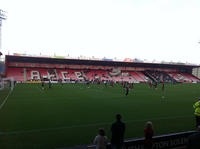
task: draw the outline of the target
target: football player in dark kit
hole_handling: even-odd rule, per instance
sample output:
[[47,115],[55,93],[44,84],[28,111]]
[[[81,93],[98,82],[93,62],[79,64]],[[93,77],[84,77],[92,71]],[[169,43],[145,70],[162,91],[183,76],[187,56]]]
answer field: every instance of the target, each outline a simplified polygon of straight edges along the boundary
[[100,85],[101,83],[99,79],[97,79],[98,88],[100,88]]
[[60,79],[59,78],[58,83],[63,86],[62,79]]
[[133,89],[134,89],[134,82],[132,83],[130,83],[130,88]]
[[165,85],[163,81],[162,86],[162,91],[166,90],[165,89]]
[[53,87],[52,86],[51,80],[49,78],[49,88]]
[[90,81],[88,80],[86,80],[86,87],[89,88]]
[[123,82],[123,88],[126,88],[127,84],[127,82]]
[[106,88],[107,88],[108,80],[105,80],[104,83]]
[[125,87],[126,93],[125,95],[127,96],[129,93],[129,87],[127,86]]
[[149,87],[152,88],[152,83],[153,82],[149,81]]
[[43,90],[44,90],[44,86],[45,84],[44,80],[42,80],[41,85]]
[[112,79],[110,82],[111,87],[114,87],[114,81]]
[[153,85],[155,90],[156,88],[157,90],[157,85],[158,85],[156,81],[154,81]]

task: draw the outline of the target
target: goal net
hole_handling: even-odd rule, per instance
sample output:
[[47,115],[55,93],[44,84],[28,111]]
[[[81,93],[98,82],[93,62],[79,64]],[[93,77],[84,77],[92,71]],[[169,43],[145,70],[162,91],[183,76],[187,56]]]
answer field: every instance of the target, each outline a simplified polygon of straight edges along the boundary
[[9,89],[13,90],[14,88],[14,82],[13,78],[0,78],[0,90]]

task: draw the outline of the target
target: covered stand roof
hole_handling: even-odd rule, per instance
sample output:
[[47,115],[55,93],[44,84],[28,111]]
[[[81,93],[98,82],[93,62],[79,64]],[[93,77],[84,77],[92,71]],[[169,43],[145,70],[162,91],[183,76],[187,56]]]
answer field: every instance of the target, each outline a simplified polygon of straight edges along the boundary
[[94,60],[73,59],[64,59],[56,58],[38,57],[19,56],[16,56],[6,55],[6,62],[15,62],[34,63],[44,63],[55,64],[59,64],[78,65],[84,65],[109,66],[129,67],[134,67],[159,68],[174,68],[185,69],[189,69],[197,67],[200,67],[200,66],[196,65],[192,65],[176,64],[169,64],[155,63],[151,63],[133,62],[128,62],[112,61]]

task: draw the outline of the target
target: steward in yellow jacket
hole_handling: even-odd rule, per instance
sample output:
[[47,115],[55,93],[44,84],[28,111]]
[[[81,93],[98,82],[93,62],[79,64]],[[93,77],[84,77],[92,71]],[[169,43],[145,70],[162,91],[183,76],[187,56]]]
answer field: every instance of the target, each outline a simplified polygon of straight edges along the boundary
[[196,119],[196,125],[197,127],[200,126],[200,97],[197,102],[193,105],[193,107],[195,110],[194,114]]

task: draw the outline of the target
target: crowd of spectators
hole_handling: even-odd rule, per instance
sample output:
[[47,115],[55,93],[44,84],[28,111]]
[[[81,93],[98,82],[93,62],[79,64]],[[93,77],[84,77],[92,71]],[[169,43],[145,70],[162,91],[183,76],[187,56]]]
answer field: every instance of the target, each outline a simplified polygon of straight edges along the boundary
[[[111,127],[111,134],[112,132],[111,141],[111,148],[114,149],[122,149],[124,144],[124,138],[126,127],[125,123],[121,120],[122,118],[120,114],[117,114],[116,117],[116,122],[113,123]],[[152,126],[152,122],[148,121],[146,124],[146,127],[144,129],[144,134],[145,138],[144,143],[144,149],[152,149],[153,144],[153,140],[152,138],[154,134],[154,131]],[[106,149],[108,141],[108,139],[103,128],[100,128],[98,134],[95,138],[93,143],[96,145],[96,149]]]
[[[114,122],[111,126],[111,133],[112,133],[110,142],[111,144],[111,148],[114,149],[123,149],[124,143],[124,138],[126,127],[125,123],[121,120],[122,118],[120,114],[117,114],[116,117],[116,122]],[[146,125],[144,129],[144,149],[153,149],[153,140],[154,132],[152,122],[148,121],[147,123],[146,121]],[[107,148],[108,138],[106,135],[105,131],[103,128],[99,128],[99,130],[98,134],[95,138],[93,142],[96,145],[96,149],[105,149]],[[197,132],[188,137],[187,148],[188,149],[200,149],[200,124],[198,127],[197,125]]]

